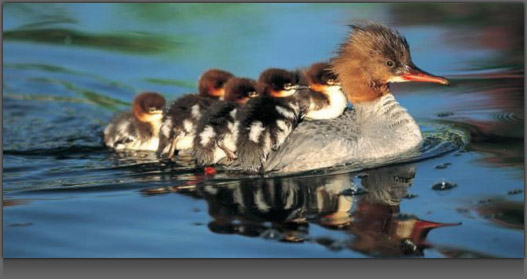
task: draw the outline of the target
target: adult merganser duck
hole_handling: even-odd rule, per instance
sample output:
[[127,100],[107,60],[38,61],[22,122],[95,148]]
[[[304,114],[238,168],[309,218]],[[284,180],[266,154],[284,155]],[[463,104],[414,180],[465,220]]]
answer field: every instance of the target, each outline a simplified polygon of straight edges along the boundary
[[230,160],[236,159],[236,140],[238,132],[235,122],[238,109],[250,99],[257,96],[256,81],[245,78],[231,78],[225,85],[225,91],[224,100],[211,105],[203,115],[197,125],[194,141],[194,156],[198,166],[205,166],[215,164],[222,159],[226,157]]
[[338,117],[343,113],[347,106],[347,100],[346,96],[342,91],[340,84],[337,81],[337,75],[332,72],[330,63],[315,63],[308,68],[305,74],[308,81],[309,87],[312,91],[311,96],[311,105],[309,111],[304,118],[309,119],[330,119]]
[[138,95],[134,100],[132,107],[132,111],[122,113],[115,117],[104,130],[104,141],[105,145],[116,150],[131,150],[156,151],[158,146],[159,139],[158,135],[161,124],[162,114],[165,104],[165,100],[163,96],[157,93],[151,92],[145,92]]
[[359,164],[363,166],[377,165],[382,162],[400,158],[404,154],[417,150],[421,147],[423,140],[419,127],[413,118],[394,98],[388,86],[389,82],[407,82],[412,81],[437,83],[448,85],[448,81],[444,78],[431,75],[417,68],[412,61],[408,43],[400,33],[383,25],[377,24],[370,24],[361,26],[351,26],[353,31],[346,42],[341,46],[337,57],[331,61],[333,70],[338,76],[338,81],[342,84],[342,88],[348,99],[354,106],[354,110],[348,110],[340,117],[331,120],[303,122],[292,132],[279,150],[270,153],[260,172],[296,172],[329,167],[350,163]]
[[249,101],[245,106],[240,109],[237,121],[238,132],[237,143],[237,155],[238,159],[233,166],[234,169],[252,172],[258,172],[270,152],[279,148],[290,133],[304,117],[310,106],[309,96],[310,92],[300,72],[293,72],[273,68],[262,72],[258,80],[258,88],[260,96]]
[[193,144],[195,127],[203,112],[207,108],[214,102],[223,97],[225,91],[224,86],[226,82],[234,76],[230,73],[222,70],[214,69],[210,69],[203,74],[199,80],[198,88],[199,94],[188,94],[181,97],[172,102],[165,112],[163,118],[158,149],[158,155],[162,157],[171,158],[174,154],[176,150],[184,150],[192,148]]

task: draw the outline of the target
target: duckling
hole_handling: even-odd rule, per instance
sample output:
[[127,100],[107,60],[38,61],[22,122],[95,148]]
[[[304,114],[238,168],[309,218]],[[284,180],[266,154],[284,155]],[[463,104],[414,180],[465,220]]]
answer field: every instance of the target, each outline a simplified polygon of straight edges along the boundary
[[308,68],[305,74],[308,81],[309,87],[312,91],[311,96],[311,105],[308,112],[305,117],[307,119],[332,119],[342,115],[347,106],[347,100],[346,96],[342,91],[340,84],[337,81],[337,76],[331,69],[331,65],[328,63],[315,63]]
[[140,94],[133,100],[132,111],[122,113],[115,117],[104,130],[104,141],[105,145],[115,150],[132,150],[157,151],[159,140],[159,131],[161,124],[162,114],[165,104],[165,98],[160,94],[153,92],[145,92]]
[[270,152],[279,148],[289,134],[303,118],[310,105],[309,97],[310,93],[304,78],[299,71],[292,72],[274,68],[263,71],[258,80],[258,88],[260,96],[251,100],[241,109],[237,118],[238,125],[237,154],[238,159],[235,165],[239,169],[250,172],[258,172]]
[[231,78],[225,85],[225,90],[224,101],[217,102],[211,105],[209,109],[204,113],[197,125],[194,140],[194,155],[197,165],[202,166],[215,164],[222,159],[227,157],[229,161],[236,159],[236,140],[238,132],[235,123],[236,116],[239,108],[250,99],[257,96],[256,87],[256,81],[245,78]]
[[201,76],[198,87],[199,91],[199,95],[195,94],[187,94],[173,101],[164,113],[159,140],[158,153],[159,157],[172,158],[176,150],[184,150],[191,149],[193,145],[195,127],[202,114],[210,105],[223,97],[225,91],[224,86],[226,82],[234,76],[230,73],[222,70],[214,69],[210,69]]

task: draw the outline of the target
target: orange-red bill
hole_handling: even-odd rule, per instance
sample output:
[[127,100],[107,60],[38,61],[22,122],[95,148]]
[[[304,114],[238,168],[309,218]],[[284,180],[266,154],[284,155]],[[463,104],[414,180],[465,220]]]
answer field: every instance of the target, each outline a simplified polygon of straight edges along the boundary
[[430,82],[437,83],[445,85],[449,85],[449,81],[445,78],[429,74],[417,68],[411,68],[408,73],[401,75],[401,78],[408,81],[423,82]]

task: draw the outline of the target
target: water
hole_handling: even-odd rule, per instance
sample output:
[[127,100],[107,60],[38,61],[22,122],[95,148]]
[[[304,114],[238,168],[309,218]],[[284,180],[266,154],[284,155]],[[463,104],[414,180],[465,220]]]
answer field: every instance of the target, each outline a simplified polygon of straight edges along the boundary
[[[111,4],[7,4],[3,12],[3,257],[15,257],[524,257],[524,100],[523,5],[517,4]],[[127,109],[134,95],[144,90],[160,91],[169,99],[194,91],[199,76],[206,68],[217,67],[254,79],[265,67],[297,68],[330,58],[348,33],[347,23],[374,19],[396,27],[409,39],[414,62],[426,71],[451,78],[452,87],[423,84],[399,84],[392,87],[396,98],[418,121],[428,140],[422,154],[409,162],[393,164],[374,169],[358,170],[351,166],[287,176],[257,177],[227,175],[206,176],[189,163],[161,164],[150,153],[116,154],[102,147],[101,130],[116,112]],[[432,188],[437,184],[457,187]]]

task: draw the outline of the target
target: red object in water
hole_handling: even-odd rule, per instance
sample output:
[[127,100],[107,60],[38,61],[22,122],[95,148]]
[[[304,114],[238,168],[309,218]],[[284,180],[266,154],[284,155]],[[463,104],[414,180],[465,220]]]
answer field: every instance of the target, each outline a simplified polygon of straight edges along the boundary
[[216,169],[213,167],[205,167],[204,170],[205,174],[210,175],[216,174]]

